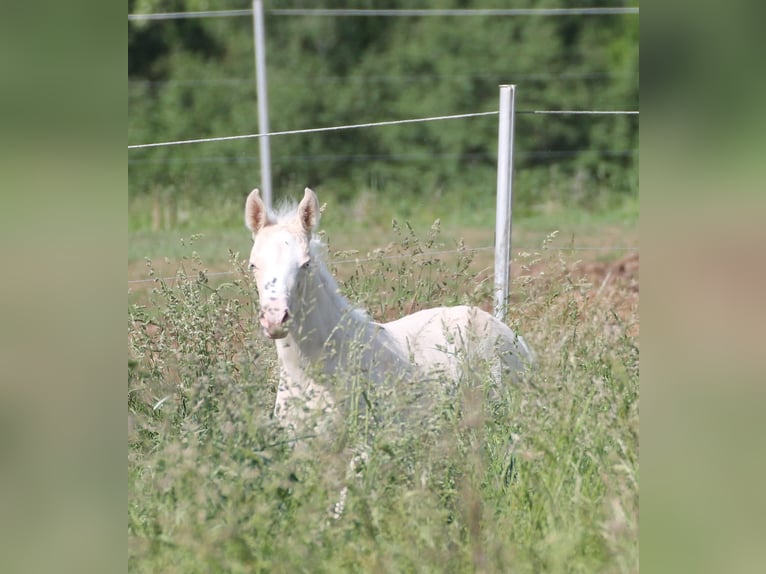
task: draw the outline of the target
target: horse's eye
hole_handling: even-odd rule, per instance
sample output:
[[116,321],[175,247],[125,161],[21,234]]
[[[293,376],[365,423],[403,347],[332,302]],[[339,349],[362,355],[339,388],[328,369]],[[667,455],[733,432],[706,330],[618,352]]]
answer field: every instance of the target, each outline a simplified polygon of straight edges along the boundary
[[256,266],[252,263],[250,263],[248,268],[252,271],[256,269]]
[[306,261],[300,266],[304,269],[308,269],[310,265],[311,260],[310,259]]

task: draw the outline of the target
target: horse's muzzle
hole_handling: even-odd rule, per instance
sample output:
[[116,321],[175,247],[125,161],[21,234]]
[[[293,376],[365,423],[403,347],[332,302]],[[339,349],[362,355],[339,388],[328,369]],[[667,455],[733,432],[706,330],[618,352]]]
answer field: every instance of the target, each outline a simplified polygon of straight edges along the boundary
[[285,337],[288,332],[288,324],[290,317],[289,310],[285,301],[276,301],[269,301],[266,305],[262,306],[259,319],[265,335],[271,339],[280,339]]

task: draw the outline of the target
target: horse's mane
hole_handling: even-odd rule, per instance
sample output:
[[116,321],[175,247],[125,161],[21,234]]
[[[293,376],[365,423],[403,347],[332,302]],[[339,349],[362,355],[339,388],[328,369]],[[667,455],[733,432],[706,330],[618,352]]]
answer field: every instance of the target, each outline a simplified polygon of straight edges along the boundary
[[[313,235],[309,247],[312,258],[318,262],[316,269],[322,276],[323,282],[329,287],[351,307],[350,303],[342,294],[336,280],[327,267],[326,262],[327,247],[318,235]],[[356,307],[352,309],[351,313],[358,319],[365,321],[372,321],[365,309]]]
[[270,220],[275,221],[282,224],[286,223],[291,219],[296,216],[298,205],[297,201],[283,199],[276,208],[270,209],[268,214]]

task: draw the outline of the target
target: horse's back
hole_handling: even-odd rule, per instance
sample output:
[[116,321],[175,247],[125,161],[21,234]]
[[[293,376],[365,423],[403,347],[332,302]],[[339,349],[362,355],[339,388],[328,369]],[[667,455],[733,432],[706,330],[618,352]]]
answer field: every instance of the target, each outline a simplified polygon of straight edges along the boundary
[[534,360],[533,354],[525,341],[506,325],[478,307],[464,306],[440,307],[423,310],[382,325],[409,356],[411,361],[429,370],[442,370],[452,375],[458,375],[461,361],[476,358],[487,360],[500,359],[511,371],[519,371]]

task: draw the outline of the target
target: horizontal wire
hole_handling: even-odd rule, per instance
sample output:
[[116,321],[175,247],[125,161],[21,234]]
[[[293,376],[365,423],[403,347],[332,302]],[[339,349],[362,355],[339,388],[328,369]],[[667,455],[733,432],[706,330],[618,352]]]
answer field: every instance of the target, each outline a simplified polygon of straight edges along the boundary
[[[175,281],[179,279],[176,275],[171,277],[164,277],[154,278],[140,279],[128,280],[128,284],[135,284],[148,283],[158,281]],[[205,277],[211,277],[231,275],[237,273],[233,271],[224,271],[222,272],[204,273]]]
[[[474,160],[495,159],[497,155],[489,153],[470,153],[462,154],[458,153],[384,154],[373,154],[335,155],[326,154],[320,155],[279,156],[271,158],[273,163],[299,162],[310,163],[356,161],[389,161],[397,162],[408,161],[415,162],[435,159]],[[131,159],[127,160],[129,165],[157,164],[191,164],[216,163],[241,164],[257,163],[261,160],[256,156],[242,156],[238,157],[216,156],[199,156],[197,157],[172,157]],[[590,148],[575,150],[553,150],[519,151],[514,152],[514,157],[536,159],[576,157],[581,155],[592,154],[608,157],[624,157],[638,154],[638,149],[606,150]]]
[[[444,120],[477,117],[481,116],[498,115],[499,111],[490,111],[488,112],[481,112],[421,118],[336,126],[321,128],[299,129],[266,133],[249,134],[233,136],[214,137],[143,144],[128,145],[128,149],[138,149],[200,143],[229,141],[262,137],[326,132],[371,127],[397,125]],[[524,110],[515,112],[519,114],[564,115],[638,115],[640,111],[612,111],[590,110]]]
[[576,15],[614,15],[639,14],[639,7],[599,7],[597,8],[530,8],[508,9],[272,9],[268,12],[273,15],[290,16],[337,16],[341,17],[354,16],[408,17],[419,16],[553,16]]
[[128,14],[128,21],[166,20],[193,19],[202,18],[252,16],[254,10],[250,9],[240,9],[236,10],[199,11],[161,13],[140,13]]
[[337,126],[321,128],[302,129],[273,132],[261,134],[249,134],[234,136],[216,137],[153,143],[147,144],[129,145],[127,149],[136,149],[196,143],[200,143],[226,141],[262,137],[324,132],[382,126],[396,125],[452,119],[456,119],[492,115],[498,115],[499,111],[492,111],[488,112],[483,112],[451,115],[412,119],[377,122]]
[[[596,8],[555,8],[501,9],[269,9],[267,14],[282,16],[310,16],[365,17],[371,16],[386,17],[453,16],[565,16],[588,15],[616,15],[639,14],[639,7],[600,7]],[[128,14],[128,21],[153,21],[206,18],[252,16],[253,9],[239,9],[235,10],[198,11],[162,13],[140,13]]]
[[639,111],[635,110],[518,110],[514,113],[525,115],[639,115]]
[[[639,74],[599,72],[567,73],[520,73],[498,72],[483,72],[474,74],[433,74],[411,75],[391,75],[349,76],[339,75],[311,76],[300,79],[292,77],[274,80],[283,83],[291,82],[304,84],[309,83],[359,83],[432,81],[438,79],[464,79],[468,78],[485,79],[501,78],[511,79],[506,83],[512,83],[523,80],[532,81],[559,80],[559,81],[600,80],[634,77],[638,78]],[[244,85],[251,88],[255,83],[253,78],[219,78],[217,79],[166,80],[129,80],[127,84],[138,86],[221,86]]]
[[[353,263],[360,263],[408,258],[419,256],[426,256],[439,255],[463,252],[476,252],[481,251],[494,250],[495,246],[483,246],[485,247],[456,249],[424,252],[415,254],[401,254],[373,257],[351,258],[327,261],[327,265],[337,265]],[[553,247],[549,246],[541,250],[544,251],[639,251],[638,247],[624,246],[613,247],[587,246]],[[178,276],[142,279],[128,280],[128,285],[147,283],[159,281],[174,281],[178,280]],[[222,272],[204,273],[205,277],[210,277],[232,275],[236,274],[235,270]],[[529,251],[533,252],[542,249],[539,247],[532,248],[524,247],[513,247],[514,251]]]

